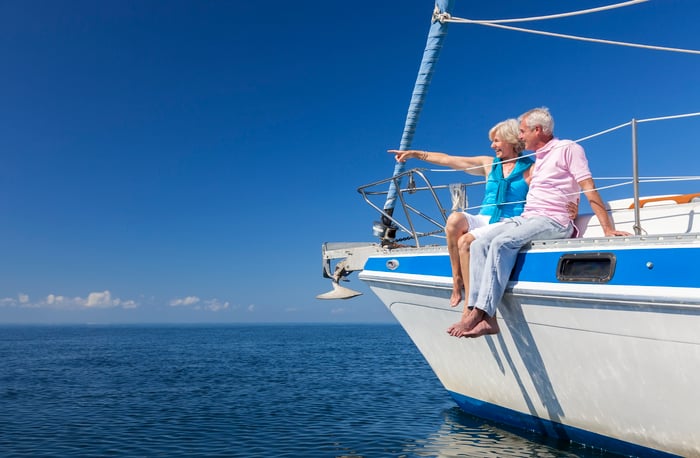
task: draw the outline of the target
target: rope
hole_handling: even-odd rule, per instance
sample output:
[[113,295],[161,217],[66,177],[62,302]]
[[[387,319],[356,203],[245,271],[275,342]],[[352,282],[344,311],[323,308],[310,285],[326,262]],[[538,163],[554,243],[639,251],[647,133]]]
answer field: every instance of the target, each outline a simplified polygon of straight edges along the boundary
[[[687,181],[700,180],[700,176],[651,176],[649,177],[640,177],[640,181],[645,182],[653,182],[660,181],[658,182],[669,181]],[[603,180],[631,180],[634,178],[629,176],[625,176],[621,177],[596,177],[595,179],[596,181]]]
[[465,19],[457,21],[453,19],[449,22],[462,22],[510,30],[542,35],[575,40],[622,46],[647,49],[652,50],[665,51],[700,55],[700,50],[693,50],[678,48],[639,44],[624,42],[569,35],[543,31],[508,26],[482,21]]
[[439,13],[439,11],[434,11],[433,16],[433,21],[474,24],[491,27],[548,36],[590,42],[662,51],[692,54],[700,55],[700,50],[696,50],[640,44],[625,42],[570,35],[502,25],[504,23],[509,23],[531,21],[544,20],[588,14],[632,5],[648,1],[649,0],[631,0],[626,2],[595,8],[566,13],[542,16],[512,19],[494,20],[475,20],[464,18],[456,18],[446,13]]
[[[486,22],[494,24],[499,23],[507,23],[522,22],[544,20],[555,19],[593,13],[628,6],[649,1],[650,0],[632,0],[617,4],[594,8],[572,12],[551,15],[512,19],[490,20],[481,20],[482,22]],[[470,20],[463,20],[459,18],[448,19],[449,22],[466,22]]]
[[[659,117],[636,120],[637,123],[642,123],[676,119],[691,117],[700,116],[700,112],[694,112],[696,113],[691,113]],[[579,143],[614,131],[627,126],[631,125],[631,122],[627,122],[611,128],[610,128],[588,136],[575,140],[575,142]]]
[[643,119],[641,120],[637,120],[637,123],[651,122],[655,121],[666,120],[676,119],[689,117],[700,116],[700,112],[694,112],[696,113],[691,113],[685,114],[675,115],[660,117]]
[[578,143],[581,142],[600,136],[630,125],[631,123],[632,122],[627,122],[608,129],[588,136],[587,136],[574,141]]

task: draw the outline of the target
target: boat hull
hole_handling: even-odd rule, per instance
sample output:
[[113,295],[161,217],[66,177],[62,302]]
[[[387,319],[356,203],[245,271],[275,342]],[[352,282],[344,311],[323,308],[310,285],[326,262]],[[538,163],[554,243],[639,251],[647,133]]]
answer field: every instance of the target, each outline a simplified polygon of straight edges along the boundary
[[[700,456],[700,417],[696,411],[700,398],[696,385],[700,382],[700,285],[694,274],[677,270],[679,266],[689,266],[700,254],[700,243],[694,236],[670,243],[661,236],[652,240],[599,240],[541,243],[522,253],[497,314],[500,334],[472,339],[450,337],[445,330],[459,319],[463,307],[450,308],[451,279],[448,256],[444,248],[397,251],[369,258],[360,276],[396,317],[457,403],[469,413],[520,428],[621,453],[648,456]],[[605,281],[558,278],[556,260],[573,253],[588,259],[602,254],[614,258],[614,274]]]

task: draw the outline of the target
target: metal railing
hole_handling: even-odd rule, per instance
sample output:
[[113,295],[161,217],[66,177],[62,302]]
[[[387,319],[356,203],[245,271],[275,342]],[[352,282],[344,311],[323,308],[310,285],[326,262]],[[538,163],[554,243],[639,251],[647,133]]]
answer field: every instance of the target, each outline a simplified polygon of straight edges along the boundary
[[[365,201],[381,215],[383,220],[391,223],[390,228],[404,232],[409,235],[405,238],[394,239],[395,243],[412,239],[418,248],[421,244],[420,238],[444,233],[447,218],[454,206],[447,207],[442,202],[448,198],[442,194],[451,194],[450,187],[456,184],[432,184],[426,174],[427,169],[415,168],[385,179],[373,182],[358,188],[358,192],[362,195]],[[394,214],[390,214],[371,199],[385,198],[389,191],[384,185],[393,183],[400,205],[405,222],[400,221]],[[458,183],[466,197],[468,187],[486,184],[484,180],[470,183]],[[379,231],[385,230],[384,224],[377,222],[374,229],[376,236],[380,236]],[[414,203],[412,197],[424,196],[421,209]],[[427,224],[428,229],[418,228],[417,220]],[[425,206],[427,195],[427,201],[431,206]],[[405,186],[400,185],[405,182]]]

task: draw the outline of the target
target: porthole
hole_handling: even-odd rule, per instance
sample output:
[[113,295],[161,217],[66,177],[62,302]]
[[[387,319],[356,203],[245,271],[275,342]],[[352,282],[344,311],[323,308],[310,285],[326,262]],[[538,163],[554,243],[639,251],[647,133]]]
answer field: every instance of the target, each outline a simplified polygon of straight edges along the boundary
[[597,252],[595,253],[574,253],[566,254],[560,257],[557,268],[557,280],[564,282],[580,282],[605,283],[610,281],[614,274],[616,262],[616,256],[612,253],[605,253]]

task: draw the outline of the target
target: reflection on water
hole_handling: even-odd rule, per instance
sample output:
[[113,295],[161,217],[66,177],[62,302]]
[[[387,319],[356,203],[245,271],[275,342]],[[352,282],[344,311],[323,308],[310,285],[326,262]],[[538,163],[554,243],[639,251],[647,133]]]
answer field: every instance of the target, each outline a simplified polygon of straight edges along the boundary
[[407,456],[466,457],[607,457],[617,456],[597,449],[586,448],[577,444],[563,443],[559,441],[549,441],[537,435],[518,432],[517,434],[486,423],[481,419],[467,414],[457,407],[443,410],[444,422],[438,430],[427,438],[424,443],[418,443],[406,448]]

